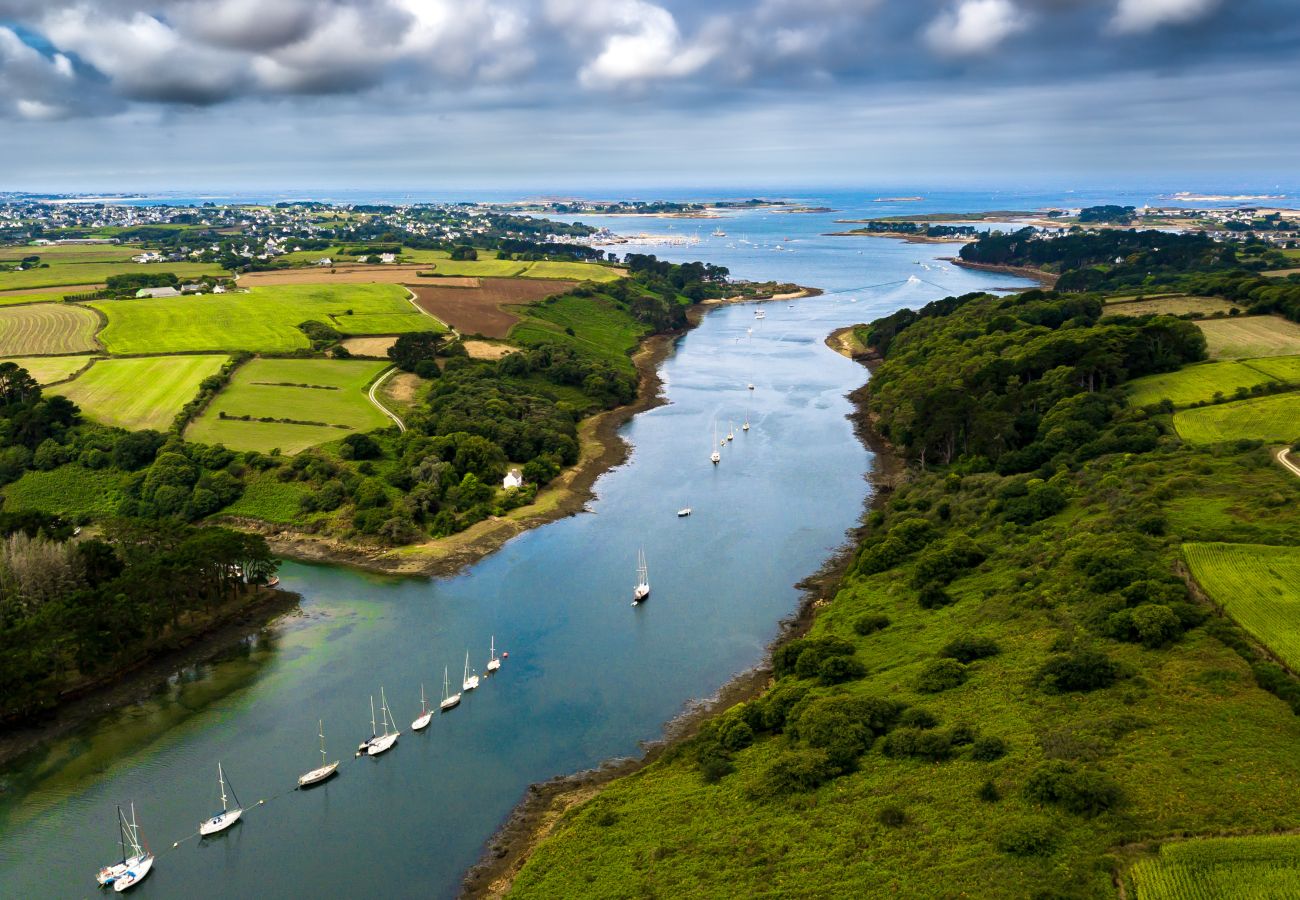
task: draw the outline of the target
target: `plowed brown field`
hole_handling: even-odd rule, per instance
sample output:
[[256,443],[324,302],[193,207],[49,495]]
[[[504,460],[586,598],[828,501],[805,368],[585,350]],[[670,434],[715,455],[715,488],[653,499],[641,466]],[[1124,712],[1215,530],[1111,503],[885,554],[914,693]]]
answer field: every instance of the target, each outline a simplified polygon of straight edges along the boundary
[[448,284],[452,279],[441,279],[436,286],[408,285],[416,295],[418,305],[425,311],[464,334],[476,334],[491,338],[506,338],[515,323],[519,321],[519,316],[502,308],[503,306],[532,303],[572,289],[578,283],[570,281],[505,278],[455,279],[459,281],[477,282],[477,286],[456,287]]

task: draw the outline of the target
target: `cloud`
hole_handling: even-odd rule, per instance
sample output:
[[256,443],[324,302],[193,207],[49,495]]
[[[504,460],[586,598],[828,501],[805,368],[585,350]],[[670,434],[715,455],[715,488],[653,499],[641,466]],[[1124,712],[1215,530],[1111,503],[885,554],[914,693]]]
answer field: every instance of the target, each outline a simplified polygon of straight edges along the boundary
[[615,88],[627,85],[639,86],[654,80],[678,78],[696,73],[716,58],[722,47],[706,41],[685,41],[672,14],[666,8],[641,0],[612,0],[592,5],[582,0],[551,0],[547,5],[548,18],[554,26],[568,30],[585,41],[594,40],[600,51],[582,66],[578,73],[579,82],[587,88]]
[[1110,30],[1122,34],[1144,33],[1167,24],[1186,24],[1202,18],[1218,6],[1220,0],[1119,0],[1118,6],[1110,23]]
[[954,9],[943,12],[926,27],[924,37],[931,48],[941,55],[955,57],[984,55],[994,50],[1007,38],[1025,29],[1028,23],[1023,12],[1009,0],[961,0]]
[[0,26],[0,117],[7,113],[28,120],[52,120],[85,113],[89,104],[102,103],[108,107],[115,106],[111,98],[104,98],[92,87],[87,90],[76,90],[77,78],[75,68],[69,57],[61,53],[44,54],[25,43],[14,30]]

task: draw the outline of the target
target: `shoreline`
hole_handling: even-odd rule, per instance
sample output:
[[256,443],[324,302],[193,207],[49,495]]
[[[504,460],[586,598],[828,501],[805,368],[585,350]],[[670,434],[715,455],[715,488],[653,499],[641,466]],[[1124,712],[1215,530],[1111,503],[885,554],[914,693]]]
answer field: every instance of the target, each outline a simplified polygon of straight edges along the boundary
[[942,260],[962,268],[1017,276],[1036,281],[1040,284],[1049,289],[1053,288],[1059,279],[1058,275],[1032,268],[969,262],[956,257],[943,257]]
[[932,237],[927,235],[908,232],[849,230],[844,231],[825,233],[824,236],[843,236],[887,238],[917,244],[960,244],[964,245],[971,242],[969,237]]
[[[853,407],[848,417],[853,423],[855,435],[874,456],[866,476],[873,489],[858,523],[846,532],[846,540],[812,575],[795,585],[803,594],[794,612],[778,622],[778,632],[757,664],[729,678],[712,697],[689,701],[683,712],[665,724],[660,739],[642,742],[642,756],[609,759],[592,768],[531,785],[495,834],[485,844],[479,860],[464,876],[460,897],[474,900],[505,897],[518,873],[566,814],[595,797],[611,782],[645,769],[666,751],[695,735],[705,722],[738,704],[759,696],[770,686],[772,654],[786,643],[808,632],[820,610],[832,601],[864,531],[867,513],[885,500],[906,477],[906,463],[874,429],[866,405],[868,381],[847,395]],[[871,373],[878,361],[866,353],[853,358]],[[854,325],[826,337],[827,346],[849,356],[830,341]]]
[[298,593],[272,588],[261,588],[256,597],[224,618],[194,633],[178,637],[174,646],[110,676],[68,691],[55,707],[0,727],[0,766],[5,766],[44,743],[62,736],[121,707],[147,699],[165,682],[180,670],[209,661],[270,626],[274,622],[297,607],[301,599]]

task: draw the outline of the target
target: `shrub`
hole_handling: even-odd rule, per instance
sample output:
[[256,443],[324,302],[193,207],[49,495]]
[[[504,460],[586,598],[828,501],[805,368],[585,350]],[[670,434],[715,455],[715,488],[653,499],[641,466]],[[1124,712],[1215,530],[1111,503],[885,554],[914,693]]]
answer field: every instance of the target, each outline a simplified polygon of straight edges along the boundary
[[751,795],[757,797],[778,797],[812,790],[839,774],[839,770],[830,759],[826,751],[819,749],[796,749],[785,751],[770,763],[750,787]]
[[918,603],[924,609],[933,609],[940,608],[950,605],[955,601],[940,584],[932,582],[921,587],[918,594]]
[[916,706],[905,711],[899,719],[898,724],[903,727],[918,729],[927,729],[936,727],[938,723],[937,719],[928,711]]
[[889,617],[879,614],[865,614],[855,619],[853,623],[853,631],[860,636],[866,636],[880,631],[889,626],[890,622]]
[[1007,751],[1007,744],[1003,739],[995,736],[985,736],[975,740],[971,748],[970,755],[973,760],[987,762],[996,760],[1004,756]]
[[823,684],[832,685],[862,678],[867,674],[867,666],[856,658],[849,656],[832,656],[823,660],[818,667],[818,677]]
[[882,745],[883,754],[892,757],[917,757],[933,761],[940,761],[948,758],[952,752],[952,737],[946,732],[908,728],[898,728],[887,735]]
[[800,711],[797,718],[789,727],[790,735],[814,748],[824,750],[831,761],[841,770],[851,768],[857,758],[869,748],[877,736],[889,730],[899,718],[903,706],[895,702],[876,698],[857,698],[841,696],[816,698]]
[[964,635],[949,642],[940,652],[941,657],[955,659],[963,663],[970,663],[977,660],[997,655],[1000,651],[999,646],[991,639],[973,636]]
[[788,642],[779,648],[773,655],[773,668],[778,679],[792,673],[801,678],[811,678],[819,676],[821,664],[827,659],[834,656],[852,656],[855,649],[850,641],[837,637],[828,636],[815,638],[799,638]]
[[968,570],[980,564],[986,557],[985,551],[968,538],[960,536],[941,546],[927,549],[918,559],[913,578],[914,585],[919,587],[934,582],[944,586],[954,580]]
[[1010,827],[997,837],[996,846],[1002,852],[1016,856],[1048,856],[1054,851],[1058,839],[1056,831],[1051,824],[1044,821],[1027,821]]
[[754,734],[750,725],[740,715],[732,715],[723,719],[718,728],[718,742],[725,750],[733,752],[742,749],[751,745],[754,739]]
[[1119,805],[1122,800],[1122,793],[1119,786],[1102,773],[1093,770],[1079,769],[1067,762],[1055,760],[1042,764],[1032,772],[1023,789],[1024,796],[1032,802],[1057,805],[1072,813],[1088,816],[1094,816]]
[[965,682],[967,677],[967,669],[965,665],[955,660],[949,659],[941,659],[929,663],[925,666],[915,682],[915,689],[923,693],[936,693],[959,686]]
[[793,707],[805,698],[808,692],[807,685],[792,681],[778,683],[760,702],[753,705],[761,714],[762,728],[769,731],[780,732],[785,728],[787,717]]
[[883,807],[877,812],[877,819],[882,825],[892,828],[897,828],[901,827],[907,823],[907,816],[905,811],[900,806],[890,804]]
[[989,803],[998,802],[1001,798],[1001,793],[994,782],[990,779],[985,781],[978,791],[977,796],[981,801]]
[[1077,650],[1071,653],[1057,655],[1048,660],[1037,673],[1037,681],[1041,688],[1050,692],[1085,692],[1108,687],[1114,683],[1118,676],[1118,666],[1103,653],[1090,650]]
[[1132,611],[1132,626],[1141,643],[1150,648],[1157,648],[1165,646],[1175,641],[1181,636],[1182,626],[1177,616],[1168,606],[1148,603],[1139,606]]

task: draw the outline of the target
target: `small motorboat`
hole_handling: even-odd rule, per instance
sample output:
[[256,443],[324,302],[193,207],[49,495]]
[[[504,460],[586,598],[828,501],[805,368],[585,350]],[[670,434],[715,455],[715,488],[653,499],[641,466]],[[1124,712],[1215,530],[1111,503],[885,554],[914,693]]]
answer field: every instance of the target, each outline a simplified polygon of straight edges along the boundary
[[681,509],[677,513],[677,517],[682,518],[690,516],[692,513],[692,507],[686,507]]

